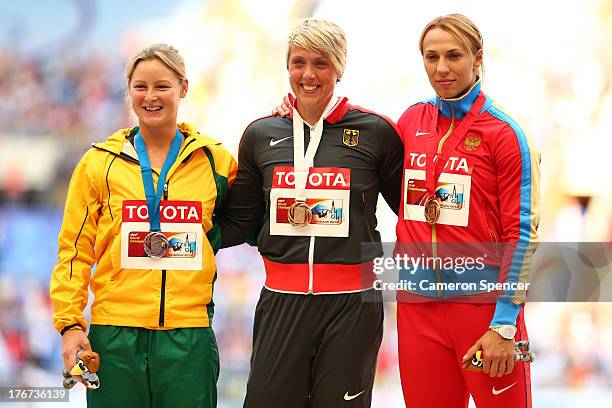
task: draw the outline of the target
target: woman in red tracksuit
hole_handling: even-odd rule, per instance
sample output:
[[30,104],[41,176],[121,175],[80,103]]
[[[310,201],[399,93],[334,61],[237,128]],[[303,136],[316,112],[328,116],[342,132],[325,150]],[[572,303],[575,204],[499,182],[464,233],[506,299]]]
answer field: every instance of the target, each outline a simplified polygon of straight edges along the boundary
[[[483,55],[482,37],[477,27],[463,15],[454,14],[436,18],[424,28],[419,44],[425,69],[437,97],[409,107],[398,122],[405,148],[402,200],[397,228],[398,243],[396,253],[417,254],[424,259],[445,260],[444,264],[433,262],[411,271],[403,270],[400,279],[412,281],[414,290],[398,295],[398,332],[401,382],[407,407],[467,407],[470,393],[478,407],[531,407],[529,365],[514,361],[514,341],[527,338],[522,311],[539,217],[539,154],[516,123],[493,104],[492,100],[480,90]],[[479,349],[483,352],[483,373],[468,372],[462,369]],[[465,258],[473,259],[469,266]]]

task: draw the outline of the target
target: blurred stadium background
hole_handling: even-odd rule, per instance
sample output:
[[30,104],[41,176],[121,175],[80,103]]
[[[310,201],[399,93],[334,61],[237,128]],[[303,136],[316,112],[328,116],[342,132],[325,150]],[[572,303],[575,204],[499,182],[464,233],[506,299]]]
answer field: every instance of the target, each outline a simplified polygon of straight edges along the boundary
[[[612,235],[612,186],[608,164],[612,143],[612,0],[565,2],[517,0],[511,3],[441,0],[434,2],[295,0],[280,2],[269,0],[130,0],[0,1],[0,385],[56,386],[60,384],[60,336],[52,330],[48,282],[55,258],[66,190],[72,169],[89,144],[135,122],[124,102],[123,66],[128,58],[148,43],[163,41],[178,46],[186,60],[191,87],[179,118],[196,124],[200,130],[222,141],[235,154],[243,128],[253,119],[268,113],[289,89],[284,58],[286,37],[291,27],[303,17],[315,16],[334,20],[348,33],[349,64],[338,91],[359,104],[397,118],[409,105],[432,94],[416,47],[420,31],[433,16],[455,12],[467,14],[480,26],[485,39],[485,90],[516,119],[542,150],[542,217],[540,230],[542,241],[609,242]],[[532,367],[534,407],[612,407],[612,303],[594,303],[528,303],[527,325],[539,359]],[[254,249],[243,246],[220,252],[214,325],[221,354],[220,407],[241,407],[248,370],[253,311],[263,280],[262,262]],[[397,366],[394,304],[387,304],[385,341],[380,353],[373,407],[403,407]],[[379,214],[380,229],[386,241],[394,241],[395,216],[382,204]],[[79,385],[71,394],[70,406],[84,406],[84,392]]]

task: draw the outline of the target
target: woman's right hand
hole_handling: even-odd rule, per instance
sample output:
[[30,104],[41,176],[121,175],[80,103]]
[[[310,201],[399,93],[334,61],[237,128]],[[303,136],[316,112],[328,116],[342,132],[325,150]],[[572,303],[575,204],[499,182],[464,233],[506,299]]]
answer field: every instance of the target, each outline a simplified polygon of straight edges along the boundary
[[272,115],[275,116],[279,116],[283,117],[288,116],[292,108],[291,104],[288,97],[284,95],[282,104],[278,106],[272,110]]
[[[78,350],[82,349],[86,351],[91,351],[91,345],[84,331],[79,329],[75,330],[69,330],[64,333],[62,337],[62,355],[64,362],[64,368],[69,372],[76,363],[76,355]],[[80,381],[81,381],[80,377],[75,377]]]

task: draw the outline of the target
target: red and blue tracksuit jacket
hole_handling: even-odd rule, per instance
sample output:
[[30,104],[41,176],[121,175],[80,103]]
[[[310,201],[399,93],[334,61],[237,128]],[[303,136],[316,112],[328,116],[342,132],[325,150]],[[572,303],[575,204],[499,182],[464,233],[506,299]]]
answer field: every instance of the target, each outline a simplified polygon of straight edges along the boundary
[[[457,99],[443,99],[439,97],[416,104],[407,109],[398,122],[404,145],[404,179],[402,185],[402,201],[397,228],[398,246],[395,253],[402,252],[402,244],[418,247],[419,255],[436,258],[457,257],[463,253],[472,256],[481,255],[482,268],[473,268],[460,274],[452,267],[437,265],[402,274],[401,278],[416,281],[459,282],[474,282],[478,288],[428,292],[417,285],[410,295],[451,298],[458,301],[480,296],[497,305],[491,325],[514,324],[526,296],[526,291],[508,289],[508,283],[527,282],[532,263],[532,255],[537,242],[537,230],[539,219],[539,170],[540,154],[515,121],[494,105],[492,100],[481,92],[479,81],[467,93]],[[427,224],[422,216],[426,195],[424,176],[427,165],[427,155],[434,151],[438,157],[444,148],[451,150],[436,187],[436,195],[441,201],[441,214],[439,222],[434,225]],[[485,100],[476,118],[462,138],[453,142],[455,146],[443,145],[466,116],[481,94]],[[492,297],[483,292],[479,284],[481,280],[496,283],[507,283]],[[437,109],[438,115],[434,130],[433,119]]]

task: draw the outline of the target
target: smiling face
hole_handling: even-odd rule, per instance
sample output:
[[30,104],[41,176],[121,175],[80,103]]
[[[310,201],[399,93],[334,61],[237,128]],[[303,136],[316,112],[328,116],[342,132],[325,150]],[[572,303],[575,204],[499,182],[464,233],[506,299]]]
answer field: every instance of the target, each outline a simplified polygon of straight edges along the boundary
[[180,98],[185,96],[188,86],[187,80],[180,80],[176,73],[169,68],[157,58],[138,61],[129,82],[129,90],[132,109],[137,116],[141,127],[151,127],[176,126]]
[[311,112],[317,112],[320,117],[333,95],[336,83],[338,79],[338,73],[329,58],[323,54],[305,49],[296,45],[292,45],[289,52],[288,64],[289,78],[291,87],[297,99],[298,109],[302,115],[301,109],[303,108]]
[[427,32],[423,40],[423,56],[424,66],[431,85],[439,96],[446,99],[459,97],[464,93],[476,82],[479,68],[482,61],[482,49],[475,54],[464,48],[458,39],[449,32],[440,28],[433,28]]

